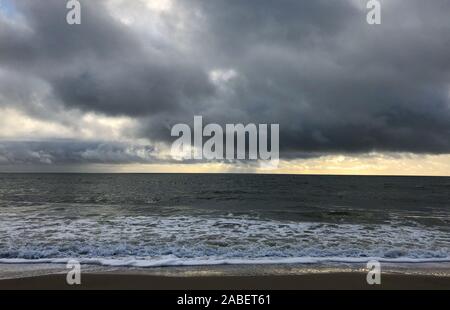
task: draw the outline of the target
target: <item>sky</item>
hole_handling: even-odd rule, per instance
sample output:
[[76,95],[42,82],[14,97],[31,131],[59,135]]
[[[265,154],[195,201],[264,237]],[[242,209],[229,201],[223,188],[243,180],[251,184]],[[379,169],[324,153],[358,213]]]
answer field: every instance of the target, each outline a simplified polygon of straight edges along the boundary
[[[81,1],[81,25],[68,25],[66,21],[66,0],[0,0],[0,172],[194,172],[413,175],[450,175],[450,0],[397,0],[381,1],[381,25],[369,25],[366,21],[366,0],[307,1],[293,0],[213,0],[107,0]],[[218,162],[175,160],[170,155],[172,125],[179,123],[192,124],[194,115],[202,115],[205,123],[280,124],[280,162],[278,168],[269,170],[258,161]]]

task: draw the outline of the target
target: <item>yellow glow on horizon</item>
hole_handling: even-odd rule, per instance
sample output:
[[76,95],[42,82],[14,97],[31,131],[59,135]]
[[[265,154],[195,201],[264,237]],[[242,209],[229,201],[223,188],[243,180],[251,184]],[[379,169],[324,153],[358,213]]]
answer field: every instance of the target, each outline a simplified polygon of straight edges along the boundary
[[375,154],[346,156],[342,155],[331,155],[322,157],[307,159],[299,159],[288,161],[282,159],[277,169],[269,170],[250,165],[241,165],[221,163],[177,164],[133,164],[127,165],[109,166],[112,172],[145,173],[245,173],[268,174],[308,174],[341,175],[397,175],[450,176],[450,155],[417,155],[411,154],[393,155],[381,154],[377,153]]

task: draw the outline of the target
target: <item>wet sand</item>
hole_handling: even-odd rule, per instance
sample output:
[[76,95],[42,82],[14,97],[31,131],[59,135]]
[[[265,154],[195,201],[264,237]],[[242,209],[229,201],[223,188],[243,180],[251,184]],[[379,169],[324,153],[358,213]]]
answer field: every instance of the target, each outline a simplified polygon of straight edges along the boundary
[[316,289],[346,290],[377,289],[443,289],[450,290],[450,263],[396,264],[389,264],[385,263],[381,276],[381,285],[368,285],[366,279],[367,272],[363,264],[309,265],[298,264],[276,265],[232,265],[155,267],[151,268],[86,265],[81,265],[81,285],[70,286],[65,282],[68,270],[64,264],[0,264],[0,290],[16,289],[45,290],[51,289],[62,290],[86,289],[101,290],[105,289],[144,290],[283,290]]
[[444,276],[389,274],[383,275],[381,285],[368,285],[366,281],[366,274],[358,272],[343,273],[288,275],[244,276],[185,276],[181,277],[167,276],[158,276],[143,274],[103,273],[88,273],[82,275],[81,285],[69,286],[66,282],[66,274],[57,274],[11,279],[0,280],[0,289],[5,290],[23,289],[30,290],[48,290],[52,289],[61,290],[86,289],[101,290],[105,289],[142,290],[259,290],[295,290],[316,289],[347,290],[380,289],[450,289],[450,277]]

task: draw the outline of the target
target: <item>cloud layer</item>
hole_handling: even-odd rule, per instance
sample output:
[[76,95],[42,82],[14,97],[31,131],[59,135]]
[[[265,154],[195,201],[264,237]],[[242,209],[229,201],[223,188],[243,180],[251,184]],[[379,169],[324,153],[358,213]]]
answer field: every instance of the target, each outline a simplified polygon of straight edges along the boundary
[[171,142],[170,127],[177,122],[192,123],[193,115],[203,115],[205,122],[228,123],[280,123],[281,157],[293,159],[300,154],[326,154],[378,152],[403,152],[437,154],[450,154],[450,1],[392,0],[382,2],[382,24],[374,27],[366,23],[365,0],[324,1],[259,0],[257,4],[249,1],[233,0],[202,1],[198,0],[108,0],[82,1],[82,24],[74,26],[66,25],[66,1],[58,0],[37,1],[22,0],[10,2],[9,9],[0,9],[0,108],[17,110],[31,118],[74,128],[84,114],[133,119],[133,126],[111,141],[101,136],[103,147],[90,154],[93,145],[86,146],[84,137],[71,136],[78,144],[74,149],[67,143],[58,144],[65,150],[54,152],[54,145],[59,133],[47,134],[47,144],[39,147],[42,152],[30,157],[22,154],[35,152],[36,145],[24,143],[15,145],[0,142],[0,157],[8,150],[8,162],[28,161],[61,162],[140,162],[142,158],[123,151],[123,141],[147,141],[148,145]]

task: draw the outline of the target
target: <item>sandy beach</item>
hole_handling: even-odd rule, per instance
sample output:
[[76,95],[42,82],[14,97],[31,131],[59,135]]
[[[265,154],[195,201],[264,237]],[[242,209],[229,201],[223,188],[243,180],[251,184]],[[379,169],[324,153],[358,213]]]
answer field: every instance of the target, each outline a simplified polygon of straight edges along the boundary
[[146,290],[301,290],[316,289],[345,290],[386,289],[390,290],[441,289],[450,290],[450,278],[448,266],[435,267],[431,269],[425,264],[421,266],[397,266],[394,272],[390,266],[381,276],[382,281],[381,285],[368,285],[366,281],[366,273],[355,266],[344,267],[292,266],[287,265],[283,266],[274,265],[262,266],[212,266],[157,268],[129,268],[119,267],[113,268],[97,266],[84,266],[80,285],[67,285],[66,280],[66,273],[64,266],[42,265],[13,265],[1,264],[2,276],[0,280],[0,290],[47,290],[51,289],[62,290],[102,290],[106,289],[119,290],[129,290],[133,289]]
[[65,283],[65,275],[60,274],[14,279],[0,280],[0,289],[5,290],[69,290],[76,289],[99,290],[229,290],[323,290],[360,290],[371,289],[406,290],[450,289],[450,277],[443,277],[416,275],[398,275],[390,274],[383,277],[382,285],[369,286],[365,281],[365,273],[338,273],[333,274],[290,275],[280,276],[213,276],[171,277],[128,274],[89,274],[83,275],[82,285],[76,286],[70,286]]

